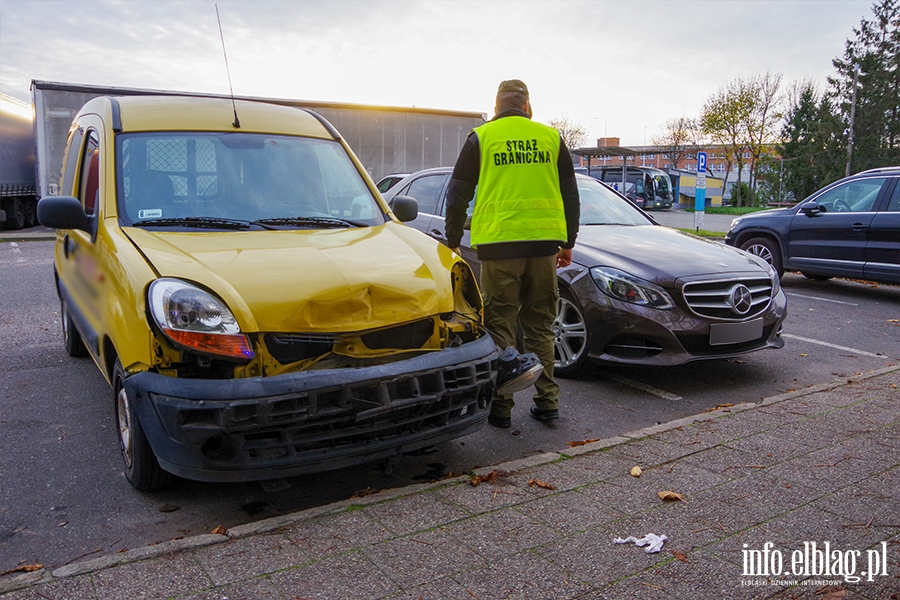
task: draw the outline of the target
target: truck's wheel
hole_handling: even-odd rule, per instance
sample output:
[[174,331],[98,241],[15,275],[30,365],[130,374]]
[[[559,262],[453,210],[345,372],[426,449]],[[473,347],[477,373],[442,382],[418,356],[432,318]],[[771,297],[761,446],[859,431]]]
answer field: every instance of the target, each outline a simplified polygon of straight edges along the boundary
[[17,198],[10,198],[6,204],[6,214],[5,229],[12,230],[17,230],[22,229],[25,225],[25,208],[21,199],[16,197]]
[[583,372],[588,363],[588,350],[589,334],[583,312],[577,302],[568,291],[560,288],[560,297],[557,310],[557,316],[553,324],[553,330],[555,337],[555,359],[554,374],[564,378],[574,377]]
[[38,224],[36,212],[36,201],[32,200],[23,200],[24,214],[24,228],[30,228]]
[[136,489],[142,491],[149,491],[162,489],[171,483],[173,476],[161,468],[144,433],[131,401],[123,384],[125,373],[118,358],[114,367],[113,380],[114,403],[120,448],[125,466],[125,475],[130,484]]
[[65,348],[68,354],[73,357],[83,357],[87,355],[87,350],[80,335],[75,326],[65,302],[61,299],[61,309],[60,313],[61,317],[63,332]]

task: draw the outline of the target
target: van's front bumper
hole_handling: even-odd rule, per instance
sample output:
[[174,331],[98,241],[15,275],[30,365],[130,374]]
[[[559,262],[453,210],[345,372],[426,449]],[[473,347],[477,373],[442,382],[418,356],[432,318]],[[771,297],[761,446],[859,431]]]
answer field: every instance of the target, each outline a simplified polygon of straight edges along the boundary
[[161,468],[185,478],[206,481],[244,481],[283,477],[349,466],[426,447],[478,430],[486,421],[497,371],[497,350],[492,338],[486,334],[478,340],[456,347],[386,364],[354,369],[313,370],[268,377],[222,380],[185,379],[144,372],[125,378],[124,385]]

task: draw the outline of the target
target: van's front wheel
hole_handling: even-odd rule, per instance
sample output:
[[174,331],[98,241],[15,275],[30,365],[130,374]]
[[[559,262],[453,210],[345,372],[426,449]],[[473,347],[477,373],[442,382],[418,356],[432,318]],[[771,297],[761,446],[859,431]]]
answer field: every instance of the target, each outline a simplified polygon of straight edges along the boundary
[[149,491],[162,489],[171,483],[173,476],[161,468],[144,433],[139,420],[123,383],[125,376],[124,370],[117,358],[114,370],[113,383],[116,422],[120,448],[125,467],[125,475],[131,486],[140,491]]

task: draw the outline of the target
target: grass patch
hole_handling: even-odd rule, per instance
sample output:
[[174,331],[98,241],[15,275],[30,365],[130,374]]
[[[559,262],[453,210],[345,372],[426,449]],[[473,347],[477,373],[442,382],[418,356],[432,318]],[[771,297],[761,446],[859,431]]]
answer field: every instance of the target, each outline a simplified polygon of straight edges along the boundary
[[699,237],[706,238],[724,239],[726,233],[718,231],[713,231],[701,229],[698,231],[693,228],[673,228],[679,231]]
[[[708,214],[735,215],[742,215],[765,210],[770,210],[770,207],[744,207],[725,206],[721,207],[707,207],[704,212]],[[695,208],[686,208],[684,212],[695,212]]]

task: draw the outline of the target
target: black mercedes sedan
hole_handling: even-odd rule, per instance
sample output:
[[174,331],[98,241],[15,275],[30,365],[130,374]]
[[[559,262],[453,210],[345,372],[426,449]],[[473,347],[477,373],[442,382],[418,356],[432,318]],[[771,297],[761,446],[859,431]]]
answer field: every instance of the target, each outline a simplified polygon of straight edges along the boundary
[[[605,364],[673,366],[696,360],[732,357],[767,348],[781,348],[784,343],[780,336],[786,313],[786,300],[776,272],[763,258],[657,224],[650,216],[614,190],[593,178],[577,175],[581,204],[580,230],[571,266],[557,270],[560,298],[554,329],[556,334],[556,374],[573,377],[591,363]],[[434,168],[414,173],[403,179],[384,195],[388,203],[398,196],[414,197],[418,202],[419,216],[408,224],[445,243],[444,204],[451,168]],[[475,250],[469,247],[468,230],[460,246],[464,256],[477,271],[478,262]]]

